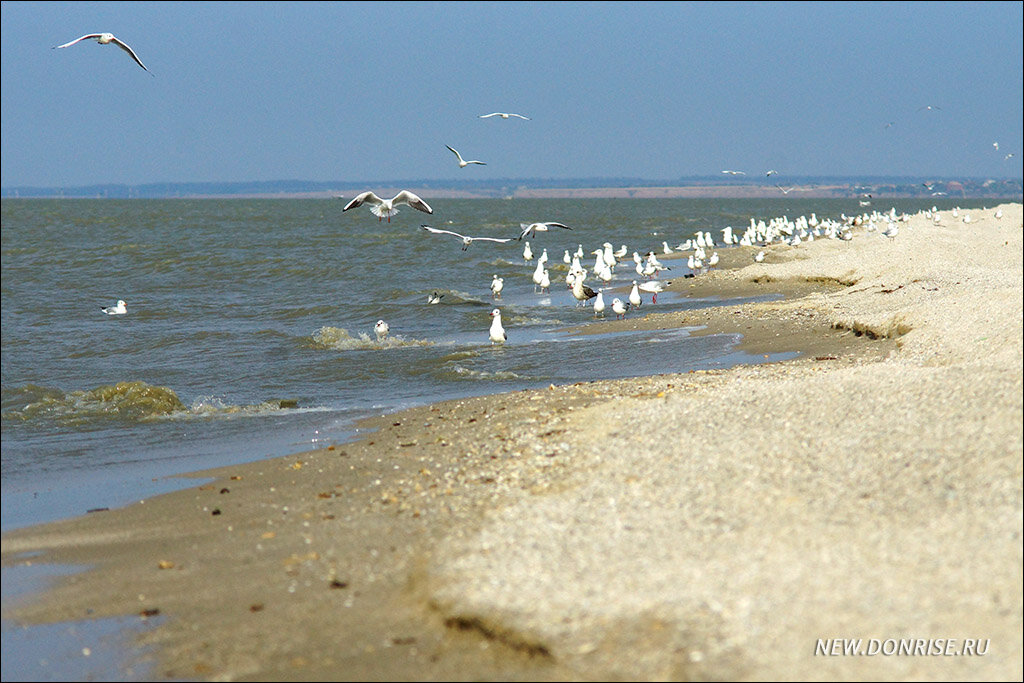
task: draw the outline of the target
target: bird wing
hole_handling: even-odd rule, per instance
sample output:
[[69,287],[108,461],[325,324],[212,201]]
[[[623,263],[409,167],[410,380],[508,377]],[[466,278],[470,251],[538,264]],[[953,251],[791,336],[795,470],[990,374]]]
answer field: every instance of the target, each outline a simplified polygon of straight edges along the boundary
[[425,202],[415,194],[404,189],[393,198],[392,203],[395,204],[405,203],[413,208],[429,214],[433,213],[432,208]]
[[479,118],[487,118],[500,115],[500,112],[496,112],[485,115],[480,115]]
[[145,70],[148,71],[148,70],[141,61],[131,47],[119,39],[115,37],[112,42],[128,53],[139,66]]
[[455,232],[441,229],[434,228],[427,225],[421,224],[421,228],[422,228],[432,233],[439,234],[447,234],[455,236],[461,239],[465,239],[465,236]]
[[570,229],[573,229],[563,224],[555,222],[548,222],[543,224],[549,227],[555,227],[572,230]]
[[520,114],[512,113],[510,113],[509,116],[513,116],[526,120],[530,120],[529,117],[524,116]]
[[490,241],[500,243],[505,243],[511,241],[511,238],[500,238],[480,237],[471,238],[475,241]]
[[66,48],[86,39],[97,39],[102,35],[98,33],[88,34],[69,42],[62,45],[54,46],[52,49]]
[[358,195],[349,202],[342,210],[344,211],[361,206],[363,203],[367,202],[373,205],[379,205],[384,202],[371,191],[367,191]]
[[463,160],[459,152],[453,148],[447,145],[446,144],[447,149],[448,149],[455,154],[459,161],[462,162]]

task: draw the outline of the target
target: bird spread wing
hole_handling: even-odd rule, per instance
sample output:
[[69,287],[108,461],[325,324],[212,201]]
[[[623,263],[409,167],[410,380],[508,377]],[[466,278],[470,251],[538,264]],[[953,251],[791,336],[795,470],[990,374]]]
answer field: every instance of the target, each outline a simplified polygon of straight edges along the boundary
[[511,238],[499,238],[481,237],[477,237],[472,239],[475,241],[490,241],[500,243],[505,243],[511,241]]
[[364,203],[369,203],[373,205],[379,205],[383,203],[381,199],[375,195],[371,190],[360,194],[354,198],[343,208],[343,212],[360,206]]
[[413,208],[429,214],[433,213],[432,208],[424,201],[416,195],[406,190],[403,190],[393,198],[392,203],[395,204],[405,203]]
[[465,236],[455,232],[436,228],[426,225],[421,225],[421,228],[435,234],[446,234],[455,236],[461,239],[465,239]]
[[513,116],[526,120],[530,120],[529,117],[524,116],[520,114],[510,113],[509,116]]
[[459,152],[453,148],[447,145],[446,144],[447,149],[454,153],[459,160],[459,161],[463,161],[463,160]]
[[554,222],[548,222],[543,224],[549,227],[555,227],[572,230],[571,229],[570,227],[560,223]]
[[95,39],[99,38],[102,34],[97,33],[95,34],[88,34],[69,42],[62,45],[56,46],[55,45],[53,49],[65,48],[73,45],[81,41],[89,39]]
[[145,70],[148,71],[148,70],[138,57],[131,47],[119,39],[115,37],[112,42],[113,42],[129,54],[138,65]]
[[499,111],[485,115],[480,115],[479,118],[487,118],[500,115]]

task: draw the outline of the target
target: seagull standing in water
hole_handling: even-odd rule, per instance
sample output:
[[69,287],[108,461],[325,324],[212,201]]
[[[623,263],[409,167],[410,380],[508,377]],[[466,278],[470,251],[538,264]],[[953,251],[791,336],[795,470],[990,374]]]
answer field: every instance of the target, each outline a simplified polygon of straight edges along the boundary
[[632,288],[628,297],[630,304],[635,307],[639,307],[642,306],[642,299],[639,293],[638,285],[636,280],[633,280],[632,284]]
[[618,298],[614,298],[612,302],[612,309],[615,314],[616,312],[617,319],[624,318],[626,311],[628,310],[626,305]]
[[138,57],[131,47],[114,36],[112,33],[100,33],[88,34],[62,45],[55,46],[51,49],[57,49],[66,48],[84,40],[95,39],[99,45],[115,44],[129,54],[136,63],[142,68],[148,72],[148,70]]
[[520,226],[522,233],[518,239],[521,240],[528,235],[532,238],[536,232],[541,232],[548,231],[550,228],[555,227],[569,230],[573,229],[563,224],[555,222],[544,222],[542,223],[530,223],[532,224],[521,223]]
[[486,165],[486,163],[481,161],[475,160],[464,160],[458,151],[451,147],[446,145],[447,149],[448,149],[456,155],[458,162],[459,168],[464,168],[471,164]]
[[406,204],[418,210],[432,215],[433,211],[428,204],[415,194],[406,190],[403,190],[389,200],[382,199],[370,191],[359,194],[342,209],[343,212],[361,206],[366,203],[371,205],[371,210],[379,220],[386,217],[389,223],[391,216],[398,213],[397,205]]
[[493,277],[490,287],[492,294],[492,298],[500,298],[500,293],[503,288],[503,278],[499,278],[496,274]]
[[504,343],[507,339],[507,334],[502,325],[500,309],[496,308],[492,310],[491,315],[493,319],[489,332],[489,337],[492,344],[497,343]]
[[454,236],[460,239],[463,243],[462,250],[466,251],[469,245],[475,241],[487,241],[501,243],[509,242],[512,238],[469,237],[456,232],[435,228],[421,223],[421,228],[435,234],[446,234]]
[[508,119],[511,117],[515,117],[526,120],[530,120],[529,117],[524,116],[520,114],[516,113],[495,112],[485,115],[480,115],[479,118],[488,118],[492,117],[497,116],[503,119]]
[[378,341],[383,341],[388,335],[390,329],[388,323],[382,320],[378,320],[374,327],[374,329]]
[[438,304],[444,295],[439,293],[435,291],[430,295],[428,297],[427,304]]
[[116,306],[101,307],[101,311],[108,315],[122,315],[127,313],[126,304],[124,300],[118,300]]
[[602,291],[599,290],[594,300],[593,306],[595,317],[599,314],[603,315],[604,311],[606,307],[604,300]]

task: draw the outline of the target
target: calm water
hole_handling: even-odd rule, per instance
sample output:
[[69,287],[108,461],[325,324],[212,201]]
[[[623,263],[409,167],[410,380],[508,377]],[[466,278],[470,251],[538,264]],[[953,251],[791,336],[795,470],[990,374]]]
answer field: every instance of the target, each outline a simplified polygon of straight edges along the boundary
[[[379,222],[365,207],[342,214],[340,200],[2,200],[2,472],[4,529],[125,503],[176,486],[159,476],[290,453],[352,437],[354,419],[436,400],[569,382],[701,369],[764,360],[735,352],[734,336],[692,338],[684,331],[573,336],[565,328],[594,321],[592,309],[578,307],[564,285],[563,251],[582,245],[591,270],[594,250],[606,241],[641,252],[677,244],[701,230],[719,237],[727,224],[741,230],[754,218],[860,212],[856,200],[432,200],[433,217],[404,206],[391,223]],[[547,247],[553,287],[550,294],[536,294],[521,243],[474,243],[465,253],[456,239],[424,232],[421,223],[478,236],[517,236],[519,222],[560,221],[575,228],[539,234],[529,242],[538,256]],[[500,307],[510,341],[503,347],[490,345],[487,334],[493,307]],[[684,301],[666,293],[642,309],[663,311],[719,303]],[[635,275],[630,259],[610,285],[622,299]],[[372,329],[378,318],[390,322],[391,338],[378,343]],[[911,213],[936,202],[897,200],[891,205]],[[505,278],[501,301],[492,300],[489,285],[493,274]],[[109,317],[99,309],[125,299],[129,314]],[[433,290],[445,295],[439,306],[425,304]],[[677,277],[688,271],[681,260],[667,274]]]

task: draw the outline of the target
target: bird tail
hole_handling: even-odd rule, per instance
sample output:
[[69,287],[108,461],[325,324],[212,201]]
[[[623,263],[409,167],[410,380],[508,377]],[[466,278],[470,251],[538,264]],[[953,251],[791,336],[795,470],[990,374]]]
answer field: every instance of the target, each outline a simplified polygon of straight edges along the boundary
[[398,213],[398,208],[385,209],[383,205],[376,205],[371,208],[372,213],[380,218],[389,218],[394,215]]

